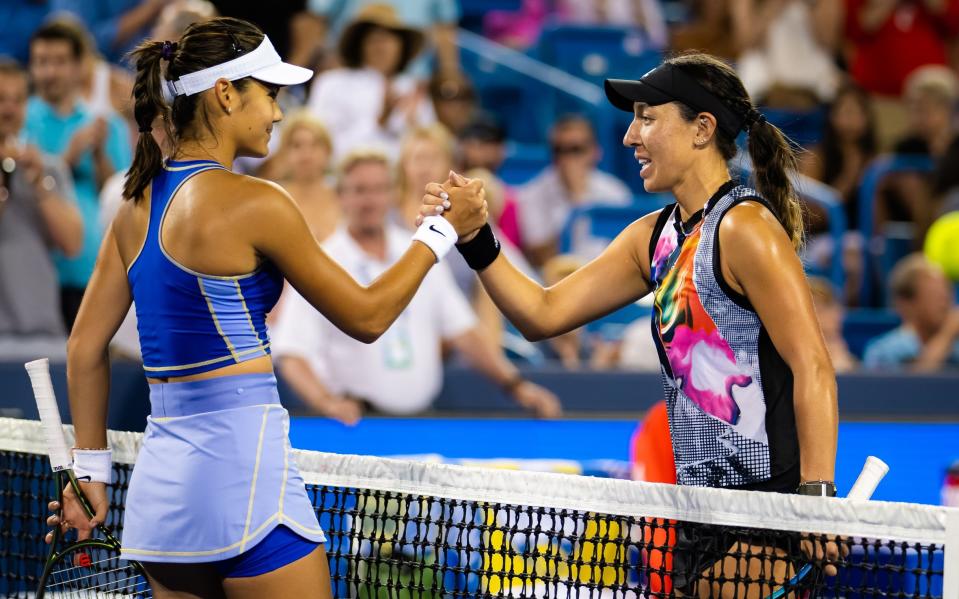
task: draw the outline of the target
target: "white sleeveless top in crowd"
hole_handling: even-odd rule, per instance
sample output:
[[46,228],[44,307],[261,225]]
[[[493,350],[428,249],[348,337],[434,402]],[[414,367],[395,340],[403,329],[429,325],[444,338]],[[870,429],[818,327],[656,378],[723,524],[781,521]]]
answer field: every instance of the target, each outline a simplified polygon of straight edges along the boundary
[[754,99],[762,97],[772,87],[777,84],[793,88],[808,89],[822,102],[830,102],[834,97],[840,81],[840,74],[828,50],[822,47],[815,37],[810,6],[803,0],[792,0],[770,25],[765,37],[758,46],[745,52],[737,59],[737,69],[749,95]]

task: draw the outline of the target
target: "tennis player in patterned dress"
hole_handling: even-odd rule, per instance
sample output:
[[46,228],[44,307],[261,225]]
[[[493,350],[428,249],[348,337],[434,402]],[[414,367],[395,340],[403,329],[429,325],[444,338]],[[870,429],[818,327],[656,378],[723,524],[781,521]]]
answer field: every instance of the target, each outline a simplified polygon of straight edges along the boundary
[[[630,224],[597,259],[546,290],[516,269],[500,252],[488,225],[461,240],[458,246],[501,311],[531,340],[558,336],[653,292],[655,300],[651,331],[660,356],[678,484],[832,496],[838,420],[835,376],[814,311],[798,252],[803,236],[801,209],[788,175],[795,169],[795,157],[784,136],[757,111],[732,68],[709,55],[690,54],[671,58],[638,80],[607,80],[606,93],[613,105],[634,115],[623,142],[634,151],[647,192],[671,192],[677,202]],[[774,572],[764,560],[751,560],[748,565],[730,557],[718,563],[697,561],[707,546],[738,542],[704,526],[679,529],[673,580],[679,593],[700,596],[755,596],[760,591],[735,584],[696,584],[701,574],[759,579],[759,572]],[[736,137],[745,130],[757,190],[733,182],[727,163],[736,153]],[[445,194],[466,180],[429,185],[420,216],[435,214]],[[835,543],[805,547],[805,553],[837,553]],[[774,553],[765,542],[754,541],[754,556]],[[789,568],[773,576],[786,577]]]
[[[331,592],[323,535],[290,451],[287,414],[279,402],[264,318],[280,296],[284,277],[329,320],[359,340],[374,341],[406,307],[427,272],[455,243],[458,231],[476,230],[486,219],[486,207],[477,182],[445,217],[435,216],[421,226],[401,261],[368,286],[359,285],[321,250],[292,199],[276,185],[229,171],[236,156],[265,156],[273,125],[283,117],[275,99],[280,86],[306,82],[313,72],[283,63],[267,38],[253,24],[223,17],[190,26],[178,43],[150,41],[136,49],[135,115],[140,131],[135,157],[125,183],[125,202],[107,234],[68,345],[69,400],[76,431],[75,470],[91,482],[81,483],[101,522],[107,514],[111,465],[105,430],[109,376],[108,345],[133,300],[136,307],[144,367],[150,386],[151,414],[128,488],[122,534],[122,555],[143,562],[157,597],[328,598]],[[91,527],[70,493],[65,494],[63,523],[55,516],[49,521],[88,534]],[[166,126],[174,145],[172,157],[164,160],[150,130]]]

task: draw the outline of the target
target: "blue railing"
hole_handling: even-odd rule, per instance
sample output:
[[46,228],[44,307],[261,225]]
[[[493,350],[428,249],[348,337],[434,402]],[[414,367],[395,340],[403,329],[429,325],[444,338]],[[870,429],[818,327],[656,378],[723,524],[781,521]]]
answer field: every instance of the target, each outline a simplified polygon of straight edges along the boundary
[[[931,158],[924,156],[896,155],[887,155],[876,159],[868,165],[863,175],[859,191],[859,219],[858,228],[866,244],[862,256],[862,279],[859,295],[860,306],[868,306],[876,304],[878,298],[873,297],[875,272],[878,260],[882,255],[885,248],[882,238],[876,236],[875,209],[879,187],[885,178],[891,174],[906,172],[914,172],[927,173],[933,171],[934,163]],[[884,269],[879,269],[881,274]]]

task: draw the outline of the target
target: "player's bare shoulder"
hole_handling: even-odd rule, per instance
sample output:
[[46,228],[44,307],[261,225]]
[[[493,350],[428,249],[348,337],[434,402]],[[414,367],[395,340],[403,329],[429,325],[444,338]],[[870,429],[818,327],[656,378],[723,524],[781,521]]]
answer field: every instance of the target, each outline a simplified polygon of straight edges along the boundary
[[110,229],[117,245],[118,250],[125,265],[129,265],[137,254],[144,243],[149,225],[151,198],[149,187],[144,193],[142,197],[136,200],[125,198],[120,204],[110,225]]
[[215,216],[221,219],[228,219],[238,224],[250,218],[262,217],[264,211],[281,210],[287,204],[293,204],[289,194],[279,185],[266,180],[225,170],[212,170],[204,174],[204,179],[193,189],[202,197],[204,202],[214,214],[205,214],[205,216]]
[[217,192],[226,203],[221,205],[224,211],[229,211],[231,224],[237,232],[256,244],[265,238],[280,234],[303,222],[303,217],[295,202],[287,191],[281,186],[271,181],[251,176],[233,175],[232,179],[223,183],[222,190]]

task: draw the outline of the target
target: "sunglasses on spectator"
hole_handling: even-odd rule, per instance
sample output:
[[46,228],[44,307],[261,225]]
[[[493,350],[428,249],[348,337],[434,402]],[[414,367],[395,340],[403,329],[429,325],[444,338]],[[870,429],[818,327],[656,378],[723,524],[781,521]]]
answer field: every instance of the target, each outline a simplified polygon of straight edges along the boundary
[[592,150],[592,146],[590,144],[582,143],[580,144],[554,144],[551,146],[552,152],[554,156],[575,155],[579,155],[587,153]]

